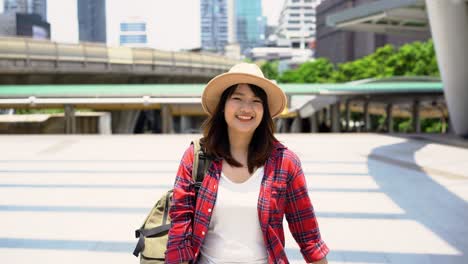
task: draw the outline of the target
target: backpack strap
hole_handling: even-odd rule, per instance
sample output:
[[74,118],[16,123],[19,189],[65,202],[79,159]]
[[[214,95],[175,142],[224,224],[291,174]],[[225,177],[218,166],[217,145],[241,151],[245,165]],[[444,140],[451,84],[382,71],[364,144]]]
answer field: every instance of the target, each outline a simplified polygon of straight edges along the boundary
[[196,193],[197,193],[202,184],[204,177],[206,173],[207,172],[212,160],[206,155],[200,143],[200,139],[197,139],[191,142],[194,146],[194,157],[192,171],[192,177],[195,182],[195,189]]

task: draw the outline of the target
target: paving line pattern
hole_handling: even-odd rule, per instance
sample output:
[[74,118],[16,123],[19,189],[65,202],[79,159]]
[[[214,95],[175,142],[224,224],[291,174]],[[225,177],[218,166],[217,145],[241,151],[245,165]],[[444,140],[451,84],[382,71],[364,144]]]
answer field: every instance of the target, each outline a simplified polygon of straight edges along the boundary
[[[105,263],[136,263],[137,259],[131,255],[135,242],[133,230],[139,226],[157,198],[172,186],[180,157],[194,135],[145,136],[0,136],[0,145],[3,150],[0,154],[0,258],[2,263],[30,263],[33,258],[36,263]],[[379,135],[288,135],[284,134],[277,137],[300,156],[324,240],[332,250],[328,258],[330,263],[468,263],[468,229],[464,224],[468,216],[468,164],[461,155],[468,157],[468,150]],[[288,230],[286,230],[286,249],[291,263],[304,263],[298,248]]]

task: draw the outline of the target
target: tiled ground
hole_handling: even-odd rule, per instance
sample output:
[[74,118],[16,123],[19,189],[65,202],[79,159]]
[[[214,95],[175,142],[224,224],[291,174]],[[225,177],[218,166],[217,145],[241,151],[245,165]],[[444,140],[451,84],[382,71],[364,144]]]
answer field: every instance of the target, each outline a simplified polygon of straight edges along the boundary
[[[0,136],[0,263],[137,263],[137,259],[131,254],[135,243],[133,230],[140,225],[153,202],[166,190],[171,188],[180,157],[194,135],[161,136],[142,135],[138,136]],[[332,251],[328,258],[333,263],[468,263],[468,228],[466,224],[468,217],[468,149],[445,146],[428,142],[380,135],[366,134],[325,135],[287,134],[277,136],[300,156],[323,236]],[[287,236],[286,246],[292,263],[304,263],[292,236]]]

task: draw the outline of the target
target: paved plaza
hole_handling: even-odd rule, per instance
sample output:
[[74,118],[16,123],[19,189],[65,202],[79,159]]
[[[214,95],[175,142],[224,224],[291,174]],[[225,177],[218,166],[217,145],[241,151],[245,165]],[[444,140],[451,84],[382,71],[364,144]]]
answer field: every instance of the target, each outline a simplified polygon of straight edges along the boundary
[[[39,135],[35,136],[0,136],[0,260],[1,264],[44,263],[111,263],[115,264],[138,263],[138,259],[131,254],[135,244],[134,229],[140,226],[147,213],[159,196],[172,186],[176,171],[183,152],[195,135],[64,136],[60,135]],[[277,137],[300,156],[323,237],[332,251],[327,258],[332,263],[468,263],[468,149],[402,137],[372,134],[281,134]],[[293,239],[289,234],[286,238],[287,253],[292,263],[304,263]]]

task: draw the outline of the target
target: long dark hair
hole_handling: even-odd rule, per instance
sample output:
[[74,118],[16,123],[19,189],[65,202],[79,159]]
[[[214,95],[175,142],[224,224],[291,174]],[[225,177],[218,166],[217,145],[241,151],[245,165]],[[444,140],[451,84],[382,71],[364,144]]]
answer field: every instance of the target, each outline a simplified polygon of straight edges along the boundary
[[[205,121],[202,126],[203,130],[203,137],[201,141],[205,150],[206,154],[216,158],[224,158],[229,165],[241,168],[242,164],[233,158],[230,151],[230,145],[227,124],[224,115],[224,109],[226,101],[234,93],[238,86],[237,84],[230,87],[223,92],[215,111]],[[273,135],[275,128],[268,106],[268,98],[266,92],[261,88],[252,84],[248,84],[254,94],[261,99],[263,106],[263,116],[259,125],[255,130],[248,149],[247,165],[250,173],[253,173],[254,168],[263,166],[272,152],[276,139]]]

